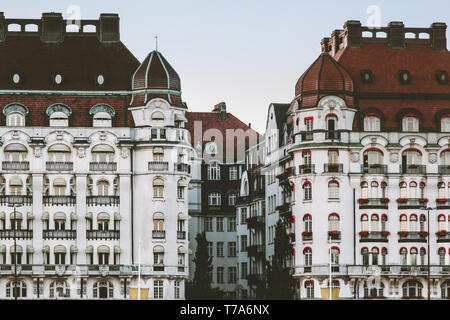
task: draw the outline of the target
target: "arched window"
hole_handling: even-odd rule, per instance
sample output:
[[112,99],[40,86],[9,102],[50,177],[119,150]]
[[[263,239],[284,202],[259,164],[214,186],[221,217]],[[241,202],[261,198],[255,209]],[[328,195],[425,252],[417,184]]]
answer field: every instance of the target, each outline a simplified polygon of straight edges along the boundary
[[220,167],[218,162],[216,161],[212,162],[208,165],[208,180],[220,180]]
[[27,297],[27,286],[25,282],[20,280],[18,280],[16,284],[15,281],[9,281],[6,285],[6,296],[7,298],[14,297],[23,298]]
[[372,214],[371,217],[371,231],[374,232],[378,232],[379,230],[379,216],[376,214]]
[[328,187],[328,198],[331,199],[339,199],[339,184],[337,181],[333,180],[329,182]]
[[98,258],[98,264],[101,265],[108,265],[109,263],[110,249],[109,247],[105,245],[102,245],[97,248]]
[[438,249],[439,260],[439,264],[441,265],[445,265],[445,256],[446,252],[444,247],[443,249],[442,247]]
[[58,196],[62,196],[66,195],[66,181],[62,178],[55,178],[53,182],[53,187],[54,195]]
[[211,206],[220,206],[221,204],[221,194],[218,192],[212,192],[208,194],[208,205]]
[[50,298],[52,298],[52,299],[56,297],[61,298],[69,298],[70,296],[70,288],[66,281],[60,280],[55,280],[57,281],[53,281],[50,285]]
[[182,200],[184,200],[185,196],[185,189],[187,185],[186,181],[181,179],[177,181],[177,199]]
[[333,213],[329,215],[328,220],[329,231],[338,231],[339,229],[339,215],[335,214],[337,213]]
[[332,247],[331,250],[331,263],[336,265],[339,264],[339,259],[340,251],[338,247]]
[[50,127],[67,127],[68,125],[68,115],[63,112],[55,112],[51,114],[50,119]]
[[422,247],[420,250],[420,255],[421,265],[425,265],[426,249]]
[[413,214],[410,217],[410,231],[413,232],[417,232],[417,215]]
[[408,231],[407,224],[407,216],[404,214],[400,216],[400,231],[404,231],[402,232]]
[[91,151],[92,162],[103,163],[109,163],[114,162],[114,158],[115,154],[114,148],[108,145],[104,144],[98,144],[93,147]]
[[378,198],[378,189],[379,185],[378,182],[374,181],[372,181],[371,184],[370,194],[370,198]]
[[[26,147],[24,145],[17,143],[11,143],[7,145],[6,145],[4,149],[4,159],[5,161],[14,162],[22,162],[27,160],[28,151]],[[5,165],[2,166],[5,167]]]
[[312,266],[312,252],[311,248],[308,247],[304,249],[303,254],[304,252],[305,266],[308,267]]
[[114,296],[114,287],[112,282],[106,281],[99,281],[94,284],[93,289],[93,298],[106,299],[115,297]]
[[449,115],[445,115],[445,116],[441,118],[441,132],[450,132],[450,117]]
[[438,198],[441,199],[445,199],[446,197],[445,187],[445,183],[443,182],[439,182],[438,185]]
[[54,252],[55,264],[59,264],[64,265],[66,261],[65,262],[66,252],[66,247],[62,245],[56,245],[54,248]]
[[155,232],[153,232],[153,237],[160,235],[162,236],[162,235],[164,231],[164,214],[159,212],[153,214],[153,231],[157,231]]
[[423,213],[420,217],[420,231],[425,231],[425,226],[426,218],[424,214]]
[[335,133],[334,132],[336,129],[337,131],[337,123],[338,119],[337,118],[334,114],[331,114],[326,116],[326,125],[327,131]]
[[382,261],[382,265],[386,265],[387,263],[387,255],[388,253],[387,248],[383,247],[385,248],[382,248],[381,253]]
[[379,116],[374,114],[368,114],[364,119],[364,131],[380,131],[380,124],[381,122]]
[[365,247],[361,249],[362,260],[362,264],[365,265],[369,265],[369,252],[367,248]]
[[67,145],[63,144],[52,144],[48,149],[48,161],[51,162],[70,162],[71,160],[71,151],[69,147]]
[[440,165],[450,165],[450,150],[447,149],[447,150],[442,151],[440,155]]
[[372,250],[371,255],[372,253],[372,265],[378,265],[378,261],[379,249],[375,247],[373,247]]
[[417,183],[413,181],[411,183],[410,181],[409,188],[409,198],[416,199],[414,198],[418,198],[417,187]]
[[164,247],[160,246],[156,246],[153,248],[154,256],[154,265],[157,266],[163,266],[164,264]]
[[415,298],[422,298],[422,290],[423,286],[419,281],[415,280],[410,280],[406,282],[402,285],[403,291],[403,295],[404,297]]
[[361,196],[363,199],[367,199],[368,197],[368,183],[365,181],[361,183]]
[[21,127],[25,126],[25,117],[22,113],[18,112],[10,112],[6,117],[6,125],[10,127]]
[[403,117],[402,122],[402,130],[406,132],[418,132],[419,130],[419,120],[417,116],[415,115],[407,115]]
[[402,182],[399,184],[400,192],[400,198],[407,198],[407,186],[406,182]]
[[425,184],[424,182],[420,182],[419,185],[419,196],[421,199],[425,198]]
[[383,282],[379,281],[378,285],[376,281],[371,282],[365,281],[364,284],[364,297],[367,298],[377,298],[384,297],[384,286]]
[[309,150],[305,150],[302,152],[303,164],[309,167],[311,164],[311,151]]
[[10,191],[10,195],[22,195],[23,185],[22,179],[21,178],[17,176],[14,176],[10,178],[9,185]]
[[[115,115],[115,110],[110,106],[106,104],[97,104],[92,107],[89,112],[90,115],[93,115],[93,127],[111,127],[112,125],[112,119]],[[101,75],[98,77],[102,77]]]
[[306,182],[303,184],[304,196],[304,200],[311,200],[312,198],[312,187],[310,182]]
[[447,280],[441,284],[441,297],[442,299],[446,299],[450,298],[450,280]]
[[304,231],[307,232],[312,232],[312,219],[311,215],[307,214],[308,215],[305,215],[303,219],[304,223]]
[[105,212],[102,212],[97,215],[97,229],[101,231],[105,231],[109,230],[110,215],[109,214]]
[[364,231],[369,231],[368,219],[368,215],[367,214],[363,214],[361,217],[361,230]]
[[403,152],[402,157],[402,163],[406,164],[409,167],[407,168],[412,168],[417,165],[421,165],[422,163],[422,153],[417,150],[407,150]]
[[381,185],[381,193],[382,193],[381,197],[383,198],[387,198],[387,192],[386,194],[387,188],[387,184],[386,182],[382,182]]
[[109,186],[110,186],[108,181],[104,180],[99,180],[97,183],[97,195],[100,196],[108,196],[109,194]]
[[446,223],[446,219],[445,215],[442,214],[438,216],[438,230],[441,231],[445,232],[447,230]]
[[417,265],[417,256],[418,252],[417,248],[414,248],[414,247],[410,249],[410,253],[411,265]]
[[164,181],[160,178],[155,178],[153,181],[153,190],[154,192],[153,197],[156,198],[163,198],[164,196]]
[[58,212],[53,215],[54,222],[54,226],[55,230],[65,230],[66,220],[67,220],[66,215],[64,212]]
[[401,248],[400,251],[400,261],[401,265],[406,265],[407,263],[407,249],[405,248]]
[[383,214],[381,220],[381,231],[387,231],[387,224],[388,218],[386,214]]
[[305,286],[306,296],[307,299],[311,299],[314,298],[314,281],[312,280],[306,280],[304,286]]
[[154,111],[151,117],[153,122],[154,122],[158,125],[160,125],[164,122],[165,118],[163,113],[159,111]]
[[377,149],[367,149],[363,154],[363,163],[365,167],[375,168],[378,167],[383,164],[384,160],[383,159],[383,152]]

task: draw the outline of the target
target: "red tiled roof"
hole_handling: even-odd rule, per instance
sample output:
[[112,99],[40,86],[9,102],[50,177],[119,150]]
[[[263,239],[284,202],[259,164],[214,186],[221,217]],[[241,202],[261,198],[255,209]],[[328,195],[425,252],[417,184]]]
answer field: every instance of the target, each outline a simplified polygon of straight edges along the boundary
[[[233,139],[234,143],[234,159],[225,151],[228,150],[227,137],[227,130],[233,132],[240,129],[249,135],[254,135],[259,143],[261,136],[254,130],[230,113],[226,113],[227,117],[224,122],[220,117],[220,112],[187,112],[185,113],[187,120],[186,128],[189,132],[191,145],[195,148],[200,141],[203,150],[206,143],[212,141],[216,142],[218,149],[218,154],[216,158],[221,159],[224,152],[223,162],[229,163],[244,160],[245,149],[254,144],[254,143],[250,138],[246,143],[244,150],[237,152],[238,144],[235,139]],[[201,125],[201,131],[195,132],[195,121],[197,125]]]

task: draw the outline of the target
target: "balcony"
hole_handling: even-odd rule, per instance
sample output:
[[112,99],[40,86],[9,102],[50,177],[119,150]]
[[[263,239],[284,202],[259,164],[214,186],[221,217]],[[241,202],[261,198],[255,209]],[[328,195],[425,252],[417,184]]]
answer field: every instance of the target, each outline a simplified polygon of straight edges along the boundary
[[175,169],[175,171],[180,172],[190,173],[190,165],[185,163],[175,163],[174,167]]
[[249,257],[255,257],[264,258],[265,256],[265,246],[263,245],[251,245],[247,247],[247,253]]
[[412,164],[408,165],[400,165],[400,173],[403,174],[426,174],[426,166],[424,165],[419,165]]
[[397,201],[398,205],[398,209],[409,209],[407,208],[414,209],[420,209],[425,206],[427,205],[428,199],[424,198],[398,198]]
[[313,164],[303,164],[298,166],[299,170],[299,174],[310,174],[315,173],[315,165]]
[[388,237],[390,233],[387,231],[372,231],[370,232],[366,231],[362,231],[359,233],[360,237],[360,242],[388,242]]
[[46,162],[46,170],[49,171],[73,171],[73,162]]
[[120,197],[118,196],[87,196],[86,198],[86,202],[88,206],[101,206],[106,205],[104,206],[110,205],[115,206],[119,205],[120,201]]
[[154,264],[153,269],[155,271],[164,271],[165,269],[165,268],[164,264]]
[[248,274],[246,278],[250,286],[265,286],[266,280],[264,275],[263,274],[253,273],[252,274]]
[[338,140],[340,140],[341,136],[340,132],[338,131],[326,131],[325,134],[325,139]]
[[443,243],[450,242],[450,233],[446,231],[440,231],[436,233],[437,238],[437,242],[439,243]]
[[284,170],[284,172],[276,176],[280,181],[281,182],[287,180],[288,180],[288,178],[295,175],[295,167],[289,167]]
[[166,236],[165,231],[166,230],[153,230],[152,233],[152,238],[155,239],[165,239]]
[[43,204],[46,205],[52,205],[50,206],[57,205],[55,206],[61,205],[65,205],[74,206],[76,203],[76,196],[44,196],[43,199]]
[[300,135],[301,137],[301,141],[312,141],[313,139],[313,132],[301,132]]
[[248,228],[251,229],[262,228],[262,230],[265,226],[265,217],[263,216],[254,216],[246,219],[247,225]]
[[359,208],[362,209],[371,209],[369,208],[376,209],[388,209],[389,198],[360,198],[359,200],[358,198]]
[[247,204],[251,201],[251,197],[249,196],[238,196],[236,202],[237,205]]
[[[32,239],[33,237],[33,230],[15,230],[15,235],[16,239]],[[0,230],[0,239],[13,239],[14,237],[14,230]]]
[[372,164],[370,165],[361,165],[361,172],[364,174],[387,174],[387,165],[376,164]]
[[448,209],[450,208],[450,204],[449,199],[445,198],[436,198],[435,203],[436,203],[436,207],[440,209]]
[[438,173],[441,175],[450,175],[450,165],[439,165],[438,168]]
[[148,162],[148,170],[151,171],[167,171],[168,169],[168,162],[160,161],[151,161],[153,162]]
[[29,162],[27,161],[3,161],[2,164],[2,170],[10,170],[14,171],[29,170]]
[[76,239],[76,230],[43,230],[43,238],[46,239]]
[[11,205],[15,204],[28,205],[32,205],[33,201],[33,199],[32,195],[1,195],[0,198],[0,205]]
[[302,233],[302,241],[312,241],[313,239],[313,233],[311,232],[305,231],[303,232]]
[[86,232],[86,236],[88,240],[106,239],[107,240],[115,240],[120,239],[120,231],[118,230],[87,230]]
[[110,171],[117,171],[117,163],[115,162],[90,162],[90,171],[103,171],[101,172]]
[[341,240],[341,233],[340,231],[332,230],[333,231],[328,231],[328,235],[327,239],[332,241],[337,240]]
[[427,232],[422,231],[418,232],[415,232],[401,231],[399,232],[398,233],[399,237],[398,242],[427,242]]
[[184,231],[177,231],[177,239],[180,240],[185,240],[186,238],[186,232]]
[[324,172],[329,173],[342,173],[343,171],[343,164],[339,163],[328,163],[324,164]]

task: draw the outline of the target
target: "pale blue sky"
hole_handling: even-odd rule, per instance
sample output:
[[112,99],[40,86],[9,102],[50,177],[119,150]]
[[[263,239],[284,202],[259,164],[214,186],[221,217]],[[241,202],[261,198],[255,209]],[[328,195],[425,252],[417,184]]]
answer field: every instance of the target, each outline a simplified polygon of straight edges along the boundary
[[332,1],[282,0],[278,1],[256,0],[168,0],[125,1],[121,0],[98,1],[89,0],[46,0],[34,1],[16,0],[12,1],[2,0],[0,8],[7,18],[40,18],[43,12],[62,12],[65,18],[70,18],[68,8],[73,4],[80,9],[81,19],[97,19],[101,12],[118,13],[121,19],[121,40],[141,62],[148,52],[155,48],[154,36],[158,33],[159,43],[158,48],[181,76],[183,97],[191,111],[209,111],[218,102],[225,101],[229,111],[262,133],[264,132],[267,108],[270,102],[290,102],[294,94],[294,87],[298,78],[320,53],[320,40],[336,29],[341,29],[346,20],[360,20],[364,26],[377,21],[375,11],[366,12],[372,4],[379,8],[379,23],[385,27],[389,21],[403,21],[407,27],[427,27],[433,22],[445,22],[450,26],[450,0],[409,1],[405,0],[352,1],[348,0]]

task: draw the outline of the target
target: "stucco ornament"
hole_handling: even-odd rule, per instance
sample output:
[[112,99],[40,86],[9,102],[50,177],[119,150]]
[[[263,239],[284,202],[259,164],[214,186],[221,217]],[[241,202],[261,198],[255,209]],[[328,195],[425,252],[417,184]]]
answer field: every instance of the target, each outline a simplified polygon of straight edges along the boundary
[[437,154],[435,153],[430,153],[429,156],[429,162],[433,164],[437,162]]
[[85,156],[85,148],[80,147],[79,149],[78,147],[77,153],[79,158],[84,158]]
[[39,147],[35,147],[34,150],[34,155],[37,159],[38,158],[41,156],[41,148]]
[[101,265],[100,267],[99,265],[99,272],[101,273],[102,277],[106,277],[109,271],[109,266],[105,265]]
[[127,158],[129,155],[129,149],[124,147],[124,148],[121,149],[121,157],[123,158]]
[[354,162],[359,162],[360,157],[358,152],[352,152],[351,155],[351,161]]
[[393,163],[397,163],[398,161],[398,153],[390,153],[390,161]]
[[56,265],[55,267],[55,271],[58,276],[62,276],[64,274],[65,270],[65,266],[63,265]]

